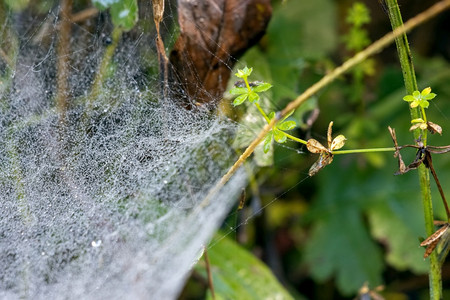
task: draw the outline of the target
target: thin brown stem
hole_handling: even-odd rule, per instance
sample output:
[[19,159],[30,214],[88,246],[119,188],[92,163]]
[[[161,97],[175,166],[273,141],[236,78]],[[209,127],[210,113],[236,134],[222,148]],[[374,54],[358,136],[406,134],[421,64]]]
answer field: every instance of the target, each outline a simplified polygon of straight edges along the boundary
[[447,220],[450,221],[450,210],[447,202],[444,193],[437,175],[432,163],[432,158],[430,153],[427,153],[426,156],[426,165],[430,170],[435,181],[441,196],[446,212],[447,216]]
[[208,278],[208,285],[211,292],[211,296],[213,300],[215,300],[215,293],[214,288],[212,275],[209,258],[208,256],[208,252],[205,246],[204,252],[204,256],[206,267],[207,274]]
[[81,22],[97,15],[99,11],[96,8],[92,7],[83,10],[72,15],[71,20],[72,22],[77,23]]
[[60,11],[60,20],[59,38],[57,52],[58,56],[57,71],[58,69],[57,78],[57,86],[56,103],[58,111],[60,114],[60,120],[64,120],[66,111],[68,106],[68,101],[69,87],[68,83],[69,71],[70,35],[71,37],[71,20],[72,0],[62,0]]
[[395,38],[409,31],[442,12],[450,7],[450,0],[444,0],[436,4],[407,22],[401,27],[387,34],[342,64],[309,88],[302,94],[290,103],[278,114],[278,118],[274,118],[270,123],[266,125],[229,170],[211,190],[202,202],[201,206],[207,205],[212,198],[225,184],[239,168],[246,159],[251,155],[258,144],[264,139],[266,135],[274,126],[279,119],[281,119],[291,111],[297,108],[313,95],[343,74],[372,55],[380,51],[395,40]]

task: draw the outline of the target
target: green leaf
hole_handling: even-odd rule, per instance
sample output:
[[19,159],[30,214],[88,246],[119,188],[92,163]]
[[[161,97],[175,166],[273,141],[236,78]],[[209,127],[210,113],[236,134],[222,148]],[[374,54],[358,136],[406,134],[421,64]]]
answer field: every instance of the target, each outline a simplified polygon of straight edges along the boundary
[[411,102],[416,100],[416,98],[411,95],[406,95],[408,96],[404,96],[403,99],[404,101]]
[[111,19],[114,26],[123,28],[125,31],[129,31],[134,27],[137,22],[138,18],[138,9],[137,0],[93,0],[93,5],[101,11],[103,11],[110,8]]
[[[213,283],[215,291],[216,299],[246,299],[250,300],[269,299],[294,299],[289,293],[278,281],[267,266],[248,251],[229,238],[223,238],[223,234],[215,237],[221,241],[208,249],[208,254],[212,272]],[[197,272],[207,281],[206,268],[203,259],[196,267]]]
[[246,65],[243,69],[238,69],[237,73],[235,75],[236,77],[241,78],[246,78],[251,75],[251,74],[253,70],[252,68],[248,68]]
[[291,116],[295,111],[296,110],[293,110],[289,112],[283,117],[283,119],[279,120],[282,122]]
[[138,9],[137,0],[120,0],[111,5],[110,13],[111,13],[112,22],[115,26],[123,28],[125,31],[129,31],[134,27],[138,20]]
[[119,0],[92,0],[92,4],[98,9],[101,11],[105,10],[112,6],[115,3],[121,1]]
[[259,92],[263,92],[269,90],[272,86],[271,84],[267,83],[262,83],[262,84],[252,88],[252,90],[259,93]]
[[269,113],[268,117],[271,121],[275,116],[275,112],[273,111]]
[[423,220],[423,216],[420,201],[412,202],[408,197],[396,197],[387,201],[381,202],[371,208],[368,212],[369,221],[371,226],[373,235],[387,247],[387,262],[392,266],[399,270],[403,271],[409,269],[416,273],[423,273],[427,272],[428,264],[423,258],[424,250],[419,247],[419,242],[418,237],[422,234],[424,236],[423,230],[424,227],[423,222],[411,222],[412,217],[418,220]]
[[247,99],[248,95],[247,93],[245,94],[243,94],[235,98],[233,102],[233,105],[236,106],[240,105]]
[[428,100],[430,100],[436,97],[436,94],[434,93],[430,93],[421,97],[423,97],[423,99]]
[[259,102],[260,97],[257,93],[253,92],[249,92],[251,93],[248,93],[248,97],[250,102],[253,103],[257,102],[258,100]]
[[429,106],[429,102],[425,100],[423,100],[419,102],[419,105],[423,108],[428,108]]
[[272,140],[273,134],[271,130],[267,135],[264,140],[264,148],[263,146],[264,153],[268,153],[268,152],[270,149],[272,142]]
[[290,130],[296,127],[296,123],[297,122],[289,120],[291,121],[286,121],[278,125],[277,124],[277,128],[284,131],[286,130]]
[[349,208],[329,215],[315,223],[310,240],[305,249],[305,260],[311,271],[313,279],[323,282],[333,276],[336,276],[337,284],[340,291],[345,295],[354,294],[366,282],[373,287],[381,284],[382,260],[382,256],[376,244],[370,239],[362,217],[359,213],[356,208]]
[[274,131],[273,135],[276,142],[281,143],[285,143],[287,139],[287,137],[285,133],[275,128],[272,130]]
[[235,95],[239,95],[243,94],[248,93],[248,89],[244,87],[244,88],[239,87],[236,87],[232,88],[229,92],[230,94]]
[[24,10],[29,4],[30,0],[4,0],[5,4],[11,9],[16,12]]

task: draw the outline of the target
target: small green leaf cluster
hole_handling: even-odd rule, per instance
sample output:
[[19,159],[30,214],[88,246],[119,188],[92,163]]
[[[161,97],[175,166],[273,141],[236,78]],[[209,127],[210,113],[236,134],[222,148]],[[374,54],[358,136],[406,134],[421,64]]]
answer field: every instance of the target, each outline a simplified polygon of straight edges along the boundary
[[370,22],[371,20],[367,7],[362,3],[356,2],[350,9],[347,16],[346,20],[351,26],[350,32],[346,35],[344,39],[346,43],[346,47],[350,50],[359,51],[371,43],[370,39],[369,39],[367,30],[363,29],[362,26]]
[[432,100],[436,95],[435,93],[431,93],[431,89],[432,88],[428,87],[421,92],[417,91],[414,91],[412,95],[408,95],[404,97],[403,96],[403,100],[408,102],[410,103],[410,107],[413,108],[420,106],[422,108],[428,108],[429,104],[428,100]]
[[411,131],[417,129],[426,130],[428,129],[432,134],[437,133],[442,134],[442,130],[441,126],[432,122],[428,121],[426,116],[425,109],[429,107],[429,100],[435,99],[436,94],[431,92],[431,87],[426,88],[421,91],[423,92],[415,91],[410,95],[403,96],[403,100],[409,103],[410,108],[420,108],[421,113],[422,117],[414,119],[411,122],[412,126],[410,128]]
[[[272,143],[272,137],[276,142],[280,143],[284,143],[287,141],[288,135],[283,131],[291,130],[295,128],[296,126],[296,122],[292,120],[285,120],[290,116],[291,116],[294,111],[289,112],[284,118],[277,123],[273,129],[269,132],[265,138],[264,143],[264,153],[267,153],[269,151],[271,143]],[[271,112],[268,117],[270,121],[271,120],[275,118],[275,112]]]
[[233,104],[235,106],[241,105],[243,103],[248,99],[252,103],[256,103],[259,101],[260,97],[258,93],[267,91],[273,86],[269,83],[259,82],[255,82],[255,84],[252,83],[253,86],[250,86],[250,83],[248,82],[248,78],[251,74],[253,69],[251,68],[244,67],[244,69],[238,71],[235,76],[244,80],[245,87],[237,86],[230,90],[230,94],[237,97],[234,99]]
[[[271,84],[263,82],[249,82],[248,79],[254,69],[246,67],[238,70],[235,76],[243,80],[235,84],[235,87],[230,90],[230,94],[237,97],[233,100],[233,105],[236,106],[243,104],[247,100],[255,105],[268,124],[269,123],[276,118],[276,113],[272,112],[267,115],[263,110],[259,104],[260,97],[259,93],[269,90],[272,86]],[[285,131],[294,129],[297,125],[295,121],[291,120],[285,120],[293,114],[294,110],[289,113],[281,120],[277,122],[272,130],[267,135],[264,140],[264,153],[268,152],[274,139],[277,143],[285,143],[288,138],[307,144],[306,142],[289,135]]]

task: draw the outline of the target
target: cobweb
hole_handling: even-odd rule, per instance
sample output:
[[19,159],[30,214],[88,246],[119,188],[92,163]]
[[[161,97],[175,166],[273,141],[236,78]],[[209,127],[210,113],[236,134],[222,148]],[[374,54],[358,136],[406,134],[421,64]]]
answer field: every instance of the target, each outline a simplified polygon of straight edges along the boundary
[[[154,35],[128,34],[119,46],[113,59],[114,70],[90,108],[85,103],[99,63],[107,45],[107,26],[95,34],[75,26],[71,43],[69,90],[71,102],[63,121],[54,104],[57,57],[55,32],[41,37],[42,27],[57,28],[58,14],[52,10],[43,18],[34,17],[26,11],[7,20],[16,33],[18,48],[14,68],[0,61],[2,79],[0,126],[0,299],[171,299],[177,296],[187,276],[213,233],[220,225],[246,180],[240,172],[205,206],[200,204],[209,190],[235,161],[235,152],[230,145],[236,129],[232,122],[209,112],[184,110],[168,99],[159,99],[157,81],[145,75],[142,69],[142,52],[154,40]],[[156,55],[146,59],[147,66],[157,67]],[[0,41],[0,46],[5,47],[5,41]]]

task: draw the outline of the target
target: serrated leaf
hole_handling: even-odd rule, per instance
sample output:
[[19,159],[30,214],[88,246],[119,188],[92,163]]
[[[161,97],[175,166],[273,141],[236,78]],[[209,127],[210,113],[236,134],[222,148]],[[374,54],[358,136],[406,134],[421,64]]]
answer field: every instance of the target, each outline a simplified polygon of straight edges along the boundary
[[245,88],[241,87],[236,87],[232,88],[229,92],[231,95],[239,95],[243,94],[248,93],[248,89],[244,87]]
[[349,208],[342,210],[334,207],[335,213],[323,215],[314,225],[310,238],[305,248],[305,261],[311,271],[312,277],[316,280],[323,282],[335,275],[339,290],[345,295],[349,295],[355,293],[366,281],[371,286],[378,286],[381,282],[381,274],[383,267],[381,254],[376,244],[370,239],[363,219],[356,208]]
[[269,90],[272,86],[271,84],[267,83],[262,83],[262,84],[252,88],[253,91],[258,92],[263,92]]
[[[227,237],[223,239],[223,235],[219,234],[215,237],[221,240],[208,249],[208,254],[211,267],[216,299],[246,299],[250,300],[269,299],[284,299],[289,300],[293,298],[278,281],[268,267],[251,253]],[[207,281],[207,276],[203,259],[196,267],[197,272]]]
[[279,143],[285,143],[287,139],[287,137],[285,133],[275,128],[274,130],[273,128],[273,136],[275,141]]
[[[340,291],[349,290],[352,284],[355,293],[358,289],[357,284],[353,284],[351,280],[360,280],[364,278],[368,281],[370,286],[377,286],[380,282],[373,279],[381,278],[384,267],[381,258],[381,249],[377,244],[385,245],[390,264],[403,270],[411,270],[416,273],[423,273],[427,264],[422,257],[424,250],[418,247],[418,237],[424,237],[423,211],[420,196],[415,188],[416,184],[413,180],[413,174],[406,174],[405,180],[392,180],[392,170],[385,168],[368,172],[361,171],[356,161],[349,165],[331,165],[327,171],[316,176],[317,184],[326,188],[320,189],[316,199],[305,218],[314,217],[314,224],[319,223],[321,236],[311,235],[311,240],[307,243],[313,243],[314,247],[307,245],[309,266],[313,266],[313,271],[315,278],[321,278],[325,281],[335,277]],[[374,243],[369,233],[366,217],[373,209],[377,211],[378,207],[387,207],[386,211],[381,208],[376,214],[381,218],[374,222],[370,219],[370,230],[381,243]],[[358,221],[349,221],[358,217]],[[390,219],[397,220],[390,224]],[[379,230],[382,234],[375,234]],[[350,251],[348,245],[352,245]]]
[[247,98],[248,96],[248,94],[243,94],[239,96],[234,99],[233,104],[235,106],[241,105]]
[[253,92],[250,92],[248,95],[249,100],[251,103],[255,103],[255,102],[259,101],[260,97],[257,93]]
[[328,149],[321,144],[321,143],[314,139],[309,139],[307,142],[307,149],[312,153],[317,153],[328,152]]
[[285,121],[278,125],[277,124],[277,128],[284,131],[286,130],[290,130],[296,127],[296,123],[297,122],[289,120],[291,121]]
[[368,212],[369,221],[371,226],[373,235],[379,240],[387,245],[387,262],[394,267],[400,270],[412,269],[415,273],[423,273],[427,271],[427,264],[422,258],[424,250],[419,247],[418,237],[423,235],[423,231],[422,222],[411,222],[412,219],[422,220],[420,203],[412,203],[406,198],[397,197],[389,199],[389,202],[381,202],[371,208]]
[[344,135],[338,135],[338,136],[334,138],[331,144],[330,149],[331,151],[340,149],[341,148],[344,146],[346,140],[347,140]]

